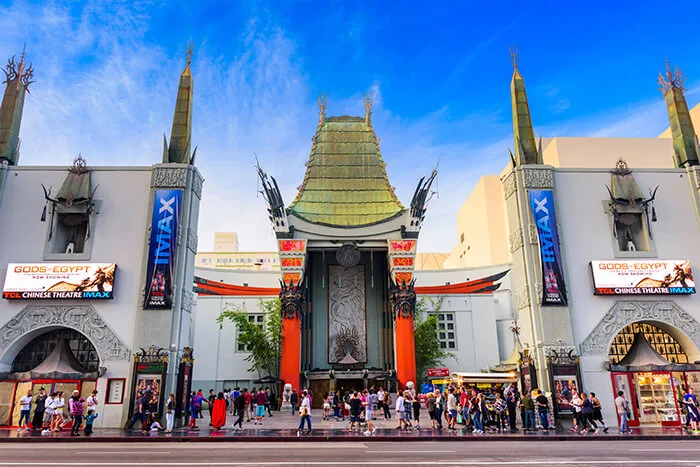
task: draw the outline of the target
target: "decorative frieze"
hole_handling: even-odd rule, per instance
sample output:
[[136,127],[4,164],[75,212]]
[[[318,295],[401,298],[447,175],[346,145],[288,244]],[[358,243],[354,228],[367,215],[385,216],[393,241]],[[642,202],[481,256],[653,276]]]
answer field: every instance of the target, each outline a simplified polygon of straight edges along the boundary
[[192,291],[187,289],[183,289],[182,297],[181,298],[182,302],[181,304],[181,308],[184,312],[191,313],[193,306],[193,295],[194,295]]
[[192,188],[197,197],[200,199],[202,198],[202,194],[203,186],[204,179],[196,168],[193,168],[193,184]]
[[529,295],[529,291],[527,285],[517,290],[515,294],[515,299],[516,309],[519,310],[529,307],[530,303]]
[[198,236],[195,230],[191,227],[189,229],[188,227],[187,238],[187,246],[189,250],[196,254],[197,253],[198,241]]
[[525,167],[522,169],[523,173],[523,179],[525,188],[554,188],[553,176],[553,172],[551,168],[545,168]]
[[511,232],[509,237],[510,249],[511,254],[516,252],[523,247],[523,239],[522,230],[519,226],[515,231]]
[[610,309],[580,346],[582,355],[591,354],[606,355],[615,336],[627,325],[637,322],[650,320],[664,323],[677,329],[691,339],[695,345],[700,347],[700,323],[674,302],[670,301],[642,302],[618,301]]
[[156,188],[184,188],[186,185],[187,168],[179,166],[169,167],[166,165],[159,165],[154,168],[152,186]]
[[76,330],[86,336],[96,348],[101,361],[118,360],[129,360],[131,352],[116,334],[104,321],[91,305],[53,306],[31,306],[26,307],[0,328],[0,356],[12,345],[26,335],[45,327],[47,331],[59,327],[64,327]]
[[530,245],[538,245],[539,240],[539,236],[538,231],[536,225],[532,224],[528,224],[528,236]]
[[511,171],[511,172],[502,178],[502,183],[504,195],[504,199],[507,200],[516,192],[516,180],[515,171]]

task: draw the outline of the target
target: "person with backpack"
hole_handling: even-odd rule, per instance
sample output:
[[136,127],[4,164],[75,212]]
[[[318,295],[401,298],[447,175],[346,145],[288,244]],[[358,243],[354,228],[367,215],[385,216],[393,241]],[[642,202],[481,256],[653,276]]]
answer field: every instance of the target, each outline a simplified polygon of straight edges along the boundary
[[239,395],[234,399],[232,404],[234,412],[237,417],[231,428],[235,430],[237,425],[239,430],[243,430],[242,425],[244,416],[246,409],[246,402],[244,394],[248,392],[244,388],[244,393],[239,393]]

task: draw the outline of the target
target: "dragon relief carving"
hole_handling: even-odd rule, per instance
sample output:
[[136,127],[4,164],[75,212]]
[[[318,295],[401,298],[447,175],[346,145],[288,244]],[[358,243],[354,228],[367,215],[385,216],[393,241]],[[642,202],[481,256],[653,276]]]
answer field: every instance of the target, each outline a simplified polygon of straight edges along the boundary
[[403,282],[399,284],[392,282],[389,292],[390,295],[389,300],[392,311],[395,319],[400,317],[405,318],[414,318],[416,301],[415,282],[415,278],[409,283]]
[[280,292],[279,297],[281,301],[281,307],[282,317],[285,319],[301,319],[302,307],[304,300],[304,296],[301,287],[301,282],[297,284],[291,283],[287,284],[280,280],[281,289]]
[[527,168],[523,168],[523,179],[525,188],[553,188],[554,185],[552,168],[537,168],[529,167]]
[[160,188],[184,188],[186,185],[186,168],[178,167],[171,167],[159,166],[154,169],[153,180],[153,187]]

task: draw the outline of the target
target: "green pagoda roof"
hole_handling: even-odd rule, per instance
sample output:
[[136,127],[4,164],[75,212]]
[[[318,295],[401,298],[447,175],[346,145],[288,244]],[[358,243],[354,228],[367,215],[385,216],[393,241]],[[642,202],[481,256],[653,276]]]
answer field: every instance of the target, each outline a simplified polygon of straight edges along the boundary
[[364,118],[346,116],[325,118],[322,111],[317,131],[314,137],[311,152],[303,182],[295,199],[289,207],[289,212],[307,221],[318,224],[341,227],[358,227],[379,223],[396,217],[406,210],[395,195],[393,187],[389,183],[377,138],[368,115]]

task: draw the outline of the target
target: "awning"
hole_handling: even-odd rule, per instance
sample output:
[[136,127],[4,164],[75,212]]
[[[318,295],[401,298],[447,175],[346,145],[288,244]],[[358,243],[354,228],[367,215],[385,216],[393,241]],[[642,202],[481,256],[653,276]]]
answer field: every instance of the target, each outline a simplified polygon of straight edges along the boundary
[[278,378],[268,375],[254,381],[255,384],[280,384],[284,382],[284,381]]
[[610,365],[610,371],[634,372],[663,371],[687,371],[700,369],[700,365],[672,363],[657,352],[646,339],[642,333],[635,333],[633,342],[624,358],[616,364]]
[[514,371],[507,373],[489,373],[453,372],[451,376],[453,380],[464,382],[495,383],[502,383],[517,382],[517,375]]
[[75,358],[69,348],[66,340],[60,340],[51,353],[47,356],[43,362],[29,372],[32,379],[83,379],[97,376],[97,372],[87,372]]

